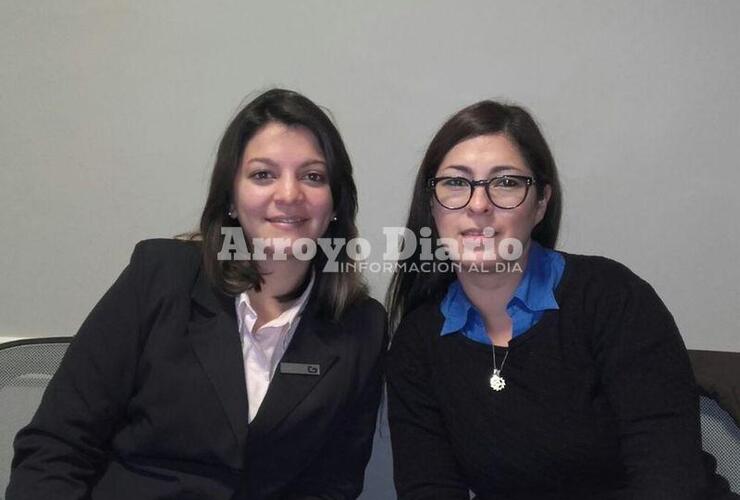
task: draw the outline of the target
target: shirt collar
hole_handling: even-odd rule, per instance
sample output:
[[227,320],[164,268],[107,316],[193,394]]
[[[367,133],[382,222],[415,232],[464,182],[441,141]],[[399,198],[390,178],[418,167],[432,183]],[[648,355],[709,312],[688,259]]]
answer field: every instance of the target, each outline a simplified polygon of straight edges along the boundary
[[442,327],[441,335],[444,335],[462,330],[467,323],[470,312],[473,308],[472,304],[465,295],[459,281],[455,280],[449,287],[447,293],[442,301],[440,308],[445,320]]
[[536,312],[559,308],[554,295],[554,290],[560,275],[554,270],[555,260],[557,256],[556,252],[545,250],[537,241],[531,240],[527,265],[521,280],[514,293],[512,300],[517,300],[531,311]]
[[[263,325],[263,327],[275,327],[292,326],[293,322],[299,317],[306,305],[315,280],[315,275],[312,270],[310,281],[306,288],[301,295],[289,308],[284,311],[277,317]],[[240,327],[244,323],[253,325],[256,321],[257,315],[252,306],[246,290],[236,297],[236,305]]]
[[[531,240],[526,269],[507,307],[516,301],[532,312],[536,312],[559,308],[553,292],[560,276],[556,269],[557,252],[544,249],[537,241]],[[479,314],[465,294],[458,279],[449,285],[447,293],[439,306],[445,319],[441,331],[441,335],[447,335],[464,329],[471,319]]]

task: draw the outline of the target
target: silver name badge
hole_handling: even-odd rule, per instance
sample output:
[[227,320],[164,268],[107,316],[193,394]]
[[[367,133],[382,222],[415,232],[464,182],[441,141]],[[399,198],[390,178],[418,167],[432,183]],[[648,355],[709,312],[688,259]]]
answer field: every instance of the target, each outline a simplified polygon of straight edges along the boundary
[[280,362],[280,372],[286,374],[305,375],[309,375],[316,376],[320,375],[320,365],[316,364],[294,363],[284,362]]

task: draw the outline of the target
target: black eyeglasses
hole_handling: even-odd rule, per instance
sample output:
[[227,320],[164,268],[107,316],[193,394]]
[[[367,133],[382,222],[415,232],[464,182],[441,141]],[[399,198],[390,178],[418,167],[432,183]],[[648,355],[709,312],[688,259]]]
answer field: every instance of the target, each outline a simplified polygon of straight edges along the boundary
[[513,209],[522,204],[526,198],[530,187],[536,183],[533,177],[517,175],[504,175],[488,179],[472,180],[462,177],[436,177],[428,180],[428,187],[433,190],[436,200],[444,207],[452,210],[461,209],[468,205],[473,195],[474,189],[478,186],[484,186],[490,202],[495,206],[502,209]]

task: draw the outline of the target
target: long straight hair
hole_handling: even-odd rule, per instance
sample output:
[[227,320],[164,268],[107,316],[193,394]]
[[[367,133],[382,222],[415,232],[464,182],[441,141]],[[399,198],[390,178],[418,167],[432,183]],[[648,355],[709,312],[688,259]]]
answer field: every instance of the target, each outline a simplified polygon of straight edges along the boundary
[[[545,185],[550,185],[551,193],[546,212],[541,222],[533,229],[531,238],[545,247],[554,248],[558,235],[562,206],[562,195],[556,166],[549,148],[533,117],[523,107],[485,100],[464,108],[448,119],[432,139],[417,173],[406,227],[419,238],[421,228],[427,227],[432,230],[431,236],[435,242],[439,237],[432,215],[432,193],[428,186],[428,180],[433,178],[447,153],[460,142],[483,135],[504,134],[517,146],[520,153],[533,173],[538,197],[543,198]],[[430,266],[434,272],[421,272],[421,249],[417,246],[416,251],[402,262],[391,281],[386,300],[392,330],[411,311],[427,301],[441,299],[455,276],[454,271],[443,272],[437,271],[441,266]]]
[[[357,192],[352,175],[352,165],[340,134],[324,111],[306,97],[294,91],[276,88],[259,95],[238,112],[226,129],[220,143],[210,181],[209,193],[200,220],[199,231],[191,235],[193,239],[202,240],[203,268],[214,286],[226,294],[235,296],[249,289],[259,290],[263,280],[258,263],[247,260],[218,260],[217,255],[221,250],[224,240],[221,228],[241,226],[227,215],[233,201],[234,183],[247,143],[257,132],[270,123],[279,123],[291,127],[305,127],[314,135],[325,158],[336,219],[329,226],[323,238],[343,238],[347,241],[357,236],[355,221],[357,210]],[[316,275],[315,290],[316,310],[319,315],[331,319],[338,319],[349,305],[367,296],[367,286],[358,272],[345,272],[321,273],[328,258],[320,250],[311,264]],[[308,275],[296,290],[279,298],[285,300],[298,297],[309,282]],[[337,257],[340,266],[353,261],[343,250]],[[344,269],[355,267],[344,265]]]

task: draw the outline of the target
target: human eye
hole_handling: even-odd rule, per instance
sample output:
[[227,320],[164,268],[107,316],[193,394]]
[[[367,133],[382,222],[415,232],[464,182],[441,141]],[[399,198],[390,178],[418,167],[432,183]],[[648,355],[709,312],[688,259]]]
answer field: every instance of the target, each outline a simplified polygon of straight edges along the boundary
[[305,179],[312,184],[319,185],[325,184],[327,180],[326,175],[320,172],[309,172],[304,175],[304,179]]
[[520,188],[524,186],[524,180],[517,177],[507,176],[500,177],[493,178],[493,187],[497,188],[506,189],[515,189]]
[[268,170],[261,169],[253,171],[249,174],[249,178],[257,182],[261,183],[265,183],[274,178],[274,174]]
[[454,189],[464,189],[469,188],[469,182],[467,179],[459,177],[454,177],[450,178],[444,178],[441,183],[445,188]]

